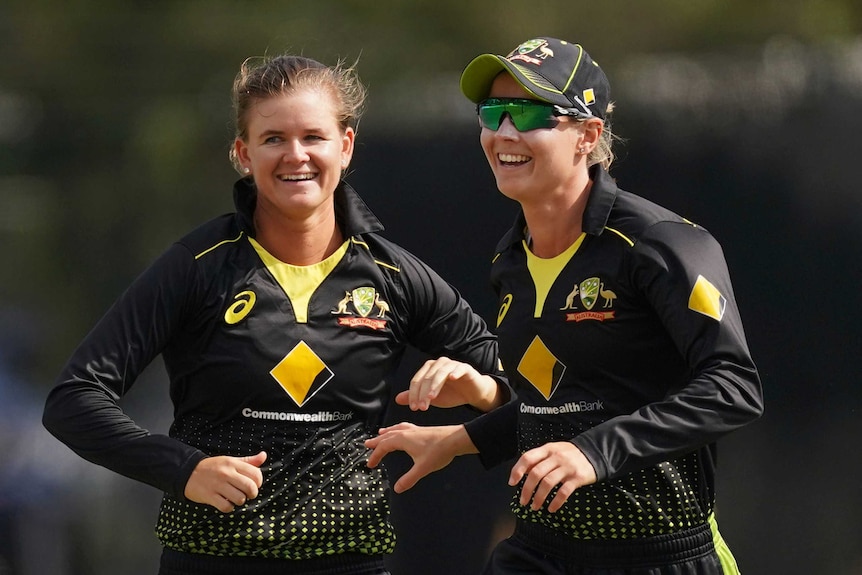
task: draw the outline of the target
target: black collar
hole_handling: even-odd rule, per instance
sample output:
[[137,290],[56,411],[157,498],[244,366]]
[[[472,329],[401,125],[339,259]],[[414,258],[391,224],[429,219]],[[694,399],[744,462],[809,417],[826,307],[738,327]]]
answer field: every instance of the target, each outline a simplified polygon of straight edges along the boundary
[[[379,220],[353,188],[343,180],[335,190],[334,197],[336,220],[343,235],[349,237],[366,233],[383,231],[384,227]],[[255,233],[253,218],[256,202],[257,190],[250,176],[239,180],[234,184],[233,193],[234,202],[240,226],[249,236],[254,237]]]
[[[588,234],[597,236],[602,234],[617,196],[618,190],[616,184],[607,171],[597,164],[590,168],[590,175],[592,183],[582,221],[582,230]],[[496,252],[500,253],[514,244],[520,244],[527,237],[527,226],[523,211],[519,211],[514,224],[497,245]]]

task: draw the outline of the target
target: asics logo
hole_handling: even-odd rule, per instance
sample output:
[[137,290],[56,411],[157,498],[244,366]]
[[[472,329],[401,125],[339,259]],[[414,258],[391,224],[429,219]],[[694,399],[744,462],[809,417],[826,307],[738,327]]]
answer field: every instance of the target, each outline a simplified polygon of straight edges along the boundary
[[226,323],[230,325],[237,324],[245,318],[254,306],[256,301],[256,296],[254,292],[247,290],[241,292],[235,296],[235,302],[226,310],[224,317]]

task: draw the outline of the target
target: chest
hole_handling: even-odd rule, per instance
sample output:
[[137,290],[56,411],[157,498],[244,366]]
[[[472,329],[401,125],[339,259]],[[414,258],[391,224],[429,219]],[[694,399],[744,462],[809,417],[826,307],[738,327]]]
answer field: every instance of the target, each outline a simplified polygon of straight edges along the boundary
[[660,320],[633,279],[625,250],[613,243],[595,238],[584,244],[570,257],[554,266],[531,266],[524,249],[511,249],[500,255],[491,274],[499,300],[497,324],[501,358],[511,380],[529,395],[536,394],[536,400],[552,402],[561,400],[602,398],[612,400],[630,396],[633,389],[643,396],[661,394],[650,374],[657,371],[651,366],[676,352]]
[[346,405],[377,405],[404,350],[401,333],[407,320],[399,311],[398,291],[375,264],[348,254],[324,272],[319,270],[273,267],[248,251],[222,262],[189,304],[182,327],[165,356],[173,380],[188,397],[198,397],[200,401],[243,404],[267,409],[290,410],[344,409]]

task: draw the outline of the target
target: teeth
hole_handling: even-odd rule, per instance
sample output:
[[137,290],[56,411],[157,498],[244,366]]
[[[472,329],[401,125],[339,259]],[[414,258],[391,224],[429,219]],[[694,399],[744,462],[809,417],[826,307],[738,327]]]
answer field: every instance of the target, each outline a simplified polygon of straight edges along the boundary
[[499,160],[503,163],[523,163],[529,161],[530,157],[528,156],[512,154],[499,154],[498,156]]
[[301,181],[314,179],[315,175],[311,173],[305,173],[303,174],[296,174],[292,175],[280,176],[283,181]]

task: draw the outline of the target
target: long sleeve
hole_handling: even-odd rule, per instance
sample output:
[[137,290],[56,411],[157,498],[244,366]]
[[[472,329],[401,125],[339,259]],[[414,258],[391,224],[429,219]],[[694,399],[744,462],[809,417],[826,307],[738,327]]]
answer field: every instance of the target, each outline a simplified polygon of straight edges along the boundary
[[406,300],[409,304],[412,329],[406,338],[421,351],[437,356],[445,355],[462,362],[469,363],[481,373],[488,375],[495,379],[509,398],[513,395],[500,365],[496,338],[489,330],[484,320],[474,312],[458,291],[424,263],[405,252],[401,277]]
[[620,476],[630,471],[673,458],[710,443],[759,417],[763,410],[762,390],[758,374],[747,345],[724,256],[718,243],[704,229],[685,223],[666,222],[655,226],[641,238],[631,253],[630,281],[640,289],[662,323],[688,368],[690,376],[683,386],[669,391],[661,400],[647,404],[630,414],[615,417],[580,434],[572,440],[591,460],[600,479]]
[[145,367],[159,354],[178,324],[193,278],[193,257],[183,248],[176,244],[138,278],[107,312],[77,348],[63,369],[47,398],[43,415],[43,424],[50,432],[83,458],[123,475],[149,484],[175,496],[182,497],[186,481],[194,468],[205,455],[200,451],[164,435],[152,434],[139,426],[122,410],[118,402],[129,390]]
[[517,455],[518,450],[517,431],[517,409],[518,405],[516,401],[510,401],[504,405],[465,424],[466,431],[479,452],[479,459],[485,468],[489,469]]

